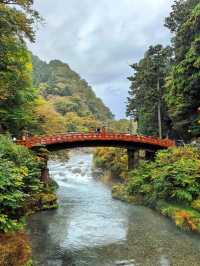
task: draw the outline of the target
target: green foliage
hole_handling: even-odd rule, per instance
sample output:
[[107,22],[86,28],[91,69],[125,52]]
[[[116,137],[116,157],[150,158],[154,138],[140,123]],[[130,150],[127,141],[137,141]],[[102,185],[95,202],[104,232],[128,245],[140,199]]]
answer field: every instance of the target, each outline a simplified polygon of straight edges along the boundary
[[199,211],[200,211],[200,198],[199,198],[195,200],[191,203],[191,207],[196,210]]
[[37,157],[30,151],[24,147],[13,144],[9,138],[4,136],[0,135],[0,199],[0,230],[5,232],[22,228],[23,222],[20,220],[23,213],[22,207],[27,197],[27,193],[31,194],[35,191],[41,191],[43,186],[40,182],[39,179],[41,172],[41,164]]
[[42,61],[37,57],[33,55],[32,59],[33,63],[33,82],[34,86],[39,87],[42,95],[44,98],[52,103],[56,111],[63,116],[67,115],[69,113],[75,113],[79,117],[93,117],[97,120],[104,121],[114,118],[111,112],[95,94],[92,89],[85,80],[81,79],[81,78],[76,72],[72,71],[68,65],[58,60],[53,60],[48,64]]
[[26,127],[28,127],[33,123],[34,117],[33,106],[37,93],[32,87],[31,73],[32,69],[30,56],[25,44],[25,39],[29,39],[30,41],[34,41],[34,31],[32,26],[36,20],[37,22],[39,18],[38,13],[32,9],[33,1],[0,1],[0,30],[1,34],[0,43],[0,107],[0,118],[1,122],[0,125],[1,129],[8,130],[14,134],[18,135],[20,131]]
[[137,63],[131,66],[134,71],[134,75],[129,78],[131,85],[129,93],[127,109],[127,114],[134,117],[138,123],[138,132],[142,134],[158,136],[158,111],[161,106],[161,121],[164,135],[168,134],[167,133],[168,125],[168,117],[166,107],[163,96],[164,94],[164,83],[165,77],[170,65],[172,52],[170,47],[165,48],[161,45],[154,46],[150,46],[142,59]]
[[132,195],[130,195],[127,193],[126,186],[123,184],[116,184],[112,186],[112,197],[116,199],[120,199],[119,200],[127,202],[136,204],[139,203],[138,197],[136,200],[136,197]]
[[33,9],[33,1],[31,0],[13,0],[8,1],[0,0],[0,5],[1,19],[0,30],[2,35],[4,36],[8,36],[10,35],[16,37],[20,42],[24,42],[24,39],[28,39],[29,41],[33,42],[35,38],[35,33],[33,28],[33,24],[36,23],[41,20],[41,18],[38,13],[38,12]]
[[200,114],[198,111],[200,99],[199,91],[200,75],[200,4],[198,4],[189,14],[184,22],[180,25],[175,37],[174,41],[175,45],[175,56],[176,54],[175,62],[169,75],[168,76],[166,86],[166,96],[165,96],[169,109],[169,113],[173,121],[175,130],[178,130],[185,139],[190,139],[199,136],[200,130]]
[[12,231],[18,231],[24,228],[25,222],[24,224],[24,220],[20,220],[22,221],[16,219],[12,219],[7,216],[9,215],[5,215],[0,213],[0,232],[4,232],[6,233]]
[[127,151],[125,149],[115,148],[97,148],[94,154],[94,166],[103,170],[103,171],[107,171],[111,174],[111,178],[117,178],[124,179],[126,178],[128,161]]
[[122,200],[131,203],[150,206],[169,218],[180,228],[187,231],[192,231],[200,233],[200,183],[199,179],[200,175],[200,154],[198,149],[189,146],[178,148],[172,148],[168,150],[158,152],[154,162],[146,162],[142,164],[137,168],[131,172],[130,172],[126,183],[113,186],[112,194],[114,198]]
[[113,130],[113,132],[126,133],[136,134],[137,130],[137,123],[135,121],[126,119],[121,119],[119,120],[114,120],[107,123],[108,130],[112,132]]
[[17,166],[22,168],[24,172],[23,183],[24,181],[24,187],[25,192],[29,192],[33,191],[38,190],[41,185],[39,180],[38,177],[40,176],[42,163],[31,151],[22,146],[17,145],[13,144],[11,140],[7,137],[5,137],[1,135],[0,138],[0,153],[1,159],[9,160]]
[[[99,168],[104,172],[106,172],[105,174],[112,179],[116,179],[118,178],[122,180],[125,180],[127,176],[128,170],[128,159],[127,150],[125,149],[111,147],[109,148],[104,147],[104,148],[97,148],[94,154],[94,167]],[[136,131],[137,125],[135,122],[127,120],[128,119],[122,119],[120,120],[116,120],[110,121],[107,125],[108,129],[112,132],[112,131],[121,133],[125,133],[130,132],[136,135]]]
[[81,116],[81,114],[79,108],[79,107],[81,103],[81,99],[77,97],[69,97],[67,98],[63,98],[56,100],[55,100],[54,104],[56,111],[60,113],[60,114],[64,116],[65,115],[69,112],[74,112]]
[[183,230],[188,231],[194,231],[200,233],[200,213],[195,210],[191,208],[182,206],[182,205],[173,204],[164,202],[160,202],[159,204],[158,202],[157,208],[162,214],[172,219],[177,226]]
[[162,151],[157,154],[155,162],[147,163],[147,162],[142,165],[137,169],[130,173],[130,177],[128,183],[128,191],[131,195],[137,194],[142,195],[147,203],[154,203],[160,200],[171,201],[179,203],[184,203],[189,205],[200,196],[200,184],[199,180],[200,170],[200,157],[199,152],[197,149],[190,147],[184,147],[180,148],[173,148],[166,151]]
[[174,4],[172,6],[172,10],[170,14],[170,16],[165,19],[165,26],[170,29],[171,32],[174,33],[178,32],[181,26],[188,18],[192,9],[199,3],[199,0],[176,0]]
[[[131,66],[134,70],[134,75],[129,78],[131,85],[129,93],[127,109],[127,114],[134,117],[138,122],[138,132],[147,135],[158,135],[158,115],[159,105],[161,105],[161,110],[162,126],[164,134],[174,138],[183,139],[188,141],[199,136],[200,132],[200,115],[199,106],[200,98],[199,94],[200,72],[200,7],[199,0],[176,0],[172,6],[172,10],[170,14],[166,19],[165,26],[169,28],[173,35],[171,44],[171,48],[164,48],[160,45],[152,46],[148,49],[144,57],[138,63]],[[160,82],[160,93],[158,93],[157,87],[158,79]]]

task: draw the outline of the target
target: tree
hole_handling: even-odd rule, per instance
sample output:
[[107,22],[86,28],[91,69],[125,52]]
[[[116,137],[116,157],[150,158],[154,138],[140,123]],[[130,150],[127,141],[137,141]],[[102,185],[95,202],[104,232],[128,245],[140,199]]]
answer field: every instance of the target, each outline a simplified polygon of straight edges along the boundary
[[32,81],[31,77],[32,73],[31,59],[26,47],[25,40],[27,39],[33,42],[35,35],[33,24],[38,21],[40,18],[38,13],[32,9],[33,1],[18,0],[14,1],[4,0],[5,1],[0,0],[0,96],[0,120],[1,128],[7,129],[13,133],[18,134],[20,130],[29,125],[33,119],[31,110],[36,96],[36,91],[32,89]]
[[199,113],[198,111],[200,99],[199,85],[200,83],[200,16],[200,3],[192,9],[188,9],[189,14],[179,23],[179,27],[176,28],[176,35],[173,40],[174,45],[175,59],[172,69],[167,79],[166,90],[166,99],[169,110],[169,114],[173,121],[174,128],[180,132],[181,136],[187,140],[200,135]]
[[101,99],[97,97],[92,89],[85,80],[84,80],[75,72],[69,67],[69,65],[58,60],[53,60],[48,64],[42,61],[37,57],[33,56],[33,77],[34,85],[38,87],[42,87],[41,93],[44,98],[55,102],[55,109],[63,115],[64,115],[68,112],[74,112],[78,114],[78,116],[83,117],[90,115],[94,115],[97,120],[106,121],[113,118],[111,111],[105,106]]
[[40,18],[39,13],[32,8],[33,4],[33,0],[17,0],[9,1],[0,0],[0,12],[1,16],[0,31],[1,36],[6,36],[11,35],[17,37],[22,43],[26,39],[31,40],[29,41],[34,42],[35,38],[35,32],[33,27],[33,23],[34,24],[40,21],[41,21],[41,16]]
[[185,21],[186,23],[186,21],[190,15],[191,10],[199,3],[199,0],[175,0],[174,4],[172,6],[172,10],[169,16],[165,20],[165,25],[172,33],[176,34],[180,29],[180,28]]
[[38,122],[40,126],[40,131],[39,131],[36,133],[47,134],[63,133],[66,131],[65,126],[65,121],[63,117],[57,112],[56,111],[51,103],[45,100],[41,97],[36,101],[36,117]]
[[161,45],[157,45],[155,46],[150,46],[143,58],[137,63],[130,66],[134,69],[134,76],[127,78],[131,81],[131,85],[129,93],[127,109],[127,115],[133,116],[138,122],[138,130],[140,134],[159,136],[159,120],[161,117],[160,126],[160,130],[162,126],[164,136],[167,134],[168,118],[166,107],[163,96],[164,94],[164,83],[167,72],[170,66],[172,53],[170,46],[165,48]]

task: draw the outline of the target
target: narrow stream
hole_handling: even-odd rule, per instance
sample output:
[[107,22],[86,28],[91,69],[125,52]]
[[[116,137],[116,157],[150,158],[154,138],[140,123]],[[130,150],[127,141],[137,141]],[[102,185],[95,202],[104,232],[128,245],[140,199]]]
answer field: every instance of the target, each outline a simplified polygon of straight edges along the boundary
[[200,265],[200,237],[181,232],[166,218],[147,208],[131,205],[112,199],[110,188],[94,178],[91,171],[92,163],[92,154],[74,150],[71,153],[70,160],[66,163],[56,160],[49,162],[49,166],[51,175],[59,185],[58,194],[60,206],[58,210],[39,213],[31,217],[29,223],[29,232],[33,250],[33,256],[38,266],[123,266],[135,266],[139,265],[144,266],[196,266]]

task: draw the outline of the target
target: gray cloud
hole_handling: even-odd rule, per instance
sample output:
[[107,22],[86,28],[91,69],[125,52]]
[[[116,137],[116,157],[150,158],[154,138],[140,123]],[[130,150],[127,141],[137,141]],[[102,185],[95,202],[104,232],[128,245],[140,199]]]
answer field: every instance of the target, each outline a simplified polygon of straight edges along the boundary
[[39,28],[36,44],[30,45],[32,51],[43,59],[48,61],[52,59],[59,59],[69,64],[72,69],[76,71],[91,84],[95,91],[113,111],[117,117],[124,117],[125,105],[129,84],[126,78],[132,73],[129,64],[138,60],[143,54],[149,45],[159,43],[167,44],[170,38],[169,33],[163,26],[165,17],[169,12],[173,0],[102,0],[98,1],[88,0],[41,0],[35,0],[35,8],[40,11],[46,22],[44,26]]

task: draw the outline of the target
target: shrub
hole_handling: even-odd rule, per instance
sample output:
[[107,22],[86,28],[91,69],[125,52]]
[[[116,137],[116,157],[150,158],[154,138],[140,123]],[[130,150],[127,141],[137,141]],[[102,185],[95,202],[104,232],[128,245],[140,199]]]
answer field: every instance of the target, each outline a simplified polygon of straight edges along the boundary
[[41,184],[38,178],[40,176],[42,163],[38,158],[39,157],[35,156],[33,152],[22,146],[17,145],[12,142],[9,137],[4,136],[0,135],[0,158],[9,160],[9,161],[13,162],[16,166],[17,167],[23,167],[25,168],[27,172],[23,179],[25,192],[29,192],[38,190],[38,189],[41,185]]
[[183,207],[183,206],[165,203],[164,203],[159,206],[159,208],[160,212],[164,215],[171,218],[178,227],[186,231],[193,231],[200,232],[200,213],[190,208]]
[[24,216],[23,207],[24,202],[28,195],[36,191],[40,191],[42,187],[40,180],[40,170],[41,164],[37,157],[30,151],[24,147],[22,147],[12,143],[12,142],[8,137],[4,136],[0,136],[0,231],[3,232],[14,231],[22,228],[24,221],[20,218]]
[[104,171],[109,171],[111,175],[112,178],[116,178],[125,179],[127,174],[127,172],[128,158],[126,149],[116,148],[97,148],[94,155],[94,163],[95,167],[102,169]]
[[167,150],[158,152],[156,157],[155,162],[147,162],[142,165],[130,173],[127,190],[129,194],[140,194],[144,197],[147,202],[155,202],[159,200],[171,201],[184,203],[189,205],[200,196],[200,155],[197,149],[189,146],[185,146],[187,147],[173,148]]
[[200,198],[199,198],[195,200],[191,203],[191,207],[196,210],[200,211]]
[[9,266],[13,265],[16,266],[31,265],[30,262],[31,250],[27,236],[22,232],[16,232],[18,233],[0,234],[0,265]]

